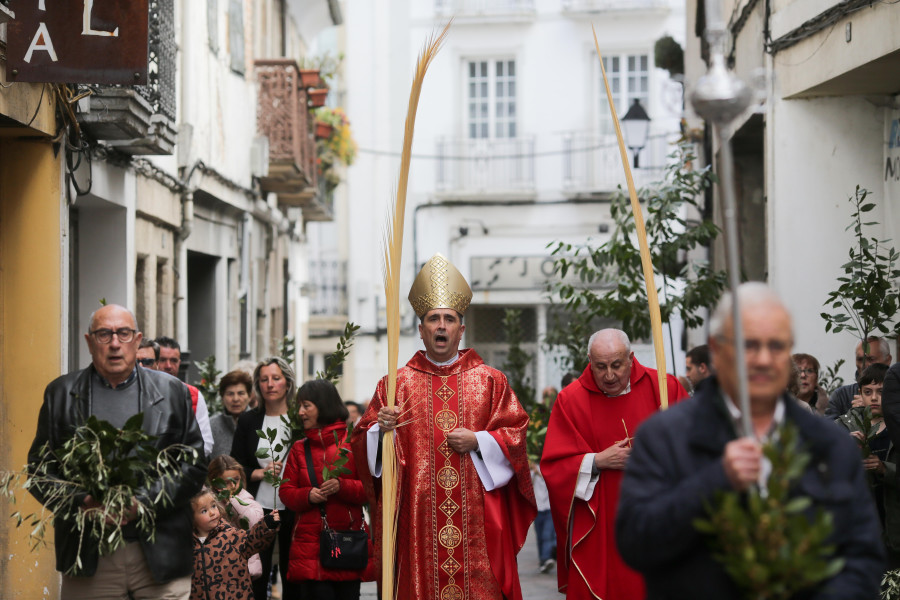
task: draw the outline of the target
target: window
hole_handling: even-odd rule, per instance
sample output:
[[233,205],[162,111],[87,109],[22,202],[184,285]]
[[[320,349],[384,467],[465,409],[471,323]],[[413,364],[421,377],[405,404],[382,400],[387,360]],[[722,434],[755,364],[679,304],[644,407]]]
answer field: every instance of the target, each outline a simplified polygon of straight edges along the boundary
[[231,69],[242,76],[245,72],[244,31],[243,14],[244,9],[242,0],[231,0],[229,7],[229,49],[231,57]]
[[517,137],[516,116],[516,69],[515,60],[505,59],[501,60],[467,61],[467,135],[468,139],[505,138],[513,138]]
[[213,53],[217,53],[219,48],[218,33],[218,0],[207,0],[207,14],[208,36],[209,48]]
[[[604,66],[612,95],[616,104],[616,110],[620,119],[632,104],[634,99],[640,100],[642,106],[649,112],[649,65],[648,54],[613,54],[603,55]],[[614,132],[602,74],[599,68],[599,63],[595,63],[597,67],[598,97],[600,132],[606,134],[610,134]]]

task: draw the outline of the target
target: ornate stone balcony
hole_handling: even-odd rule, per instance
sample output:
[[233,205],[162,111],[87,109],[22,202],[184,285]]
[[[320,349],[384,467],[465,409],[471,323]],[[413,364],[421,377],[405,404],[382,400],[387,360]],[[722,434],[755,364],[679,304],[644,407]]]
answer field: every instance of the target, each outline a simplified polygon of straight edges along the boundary
[[279,203],[295,206],[303,206],[317,195],[316,158],[315,142],[311,129],[311,118],[308,112],[307,93],[301,82],[297,63],[291,59],[271,59],[255,61],[259,90],[257,131],[269,139],[269,162],[268,175],[260,179],[262,190],[277,193]]

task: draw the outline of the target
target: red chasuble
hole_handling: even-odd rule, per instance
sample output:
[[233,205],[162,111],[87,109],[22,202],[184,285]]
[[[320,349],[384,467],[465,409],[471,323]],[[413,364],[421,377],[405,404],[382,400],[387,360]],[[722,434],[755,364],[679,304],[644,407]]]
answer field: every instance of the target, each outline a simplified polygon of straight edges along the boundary
[[[516,555],[524,543],[528,528],[537,513],[526,455],[525,434],[528,418],[501,372],[486,366],[474,350],[462,350],[456,363],[443,367],[434,366],[420,350],[398,374],[397,403],[401,410],[400,423],[412,422],[397,429],[395,441],[399,463],[399,512],[396,545],[396,579],[399,599],[435,600],[498,599],[520,600],[522,596],[517,573]],[[457,428],[489,432],[498,443],[516,474],[504,487],[486,493],[469,454],[459,454],[447,446],[447,434]],[[375,506],[376,548],[381,549],[380,479],[371,478],[366,460],[366,432],[377,419],[377,413],[384,404],[386,379],[380,380],[371,403],[353,433],[353,447],[361,477]],[[381,563],[376,564],[380,579]]]
[[[588,366],[579,378],[560,393],[551,413],[541,463],[541,471],[547,484],[558,545],[558,584],[560,592],[567,594],[567,600],[597,599],[608,600],[631,600],[645,598],[643,577],[625,565],[616,549],[615,536],[615,515],[624,470],[601,470],[597,484],[588,502],[575,497],[576,481],[584,455],[601,451],[626,438],[633,435],[642,421],[659,409],[660,403],[657,371],[643,366],[635,359],[632,366],[629,393],[611,398],[599,391]],[[687,393],[674,376],[667,375],[668,400],[672,403],[686,397]]]

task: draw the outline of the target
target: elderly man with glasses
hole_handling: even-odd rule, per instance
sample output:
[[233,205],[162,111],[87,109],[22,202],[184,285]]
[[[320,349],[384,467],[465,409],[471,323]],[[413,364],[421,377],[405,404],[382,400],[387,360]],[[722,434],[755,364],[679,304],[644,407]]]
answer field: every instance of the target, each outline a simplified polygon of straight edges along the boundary
[[738,396],[739,382],[730,293],[725,295],[711,318],[709,344],[716,375],[688,400],[650,418],[638,429],[622,485],[616,525],[617,544],[625,562],[645,576],[648,598],[740,598],[742,594],[725,568],[715,558],[707,537],[693,525],[716,500],[718,493],[730,490],[744,492],[756,484],[765,489],[772,466],[761,450],[764,442],[778,439],[785,423],[795,427],[801,445],[809,450],[810,460],[791,487],[791,498],[806,496],[811,502],[804,514],[809,519],[816,510],[827,511],[835,528],[827,543],[834,547],[834,557],[845,561],[842,569],[816,586],[791,598],[875,599],[885,566],[877,513],[864,476],[858,448],[846,431],[807,411],[785,393],[791,369],[792,324],[790,315],[777,295],[761,282],[740,285],[738,293],[744,336],[750,431],[744,431]]
[[[202,437],[191,409],[190,393],[181,382],[161,372],[137,367],[137,350],[143,338],[132,312],[122,306],[106,305],[93,314],[85,338],[93,361],[87,368],[61,376],[47,386],[39,415],[36,435],[28,455],[29,466],[41,461],[41,450],[45,444],[57,449],[90,415],[120,428],[136,413],[143,413],[144,432],[157,437],[156,443],[160,450],[173,444],[182,444],[197,450],[197,459],[184,462],[181,466],[182,477],[167,484],[174,505],[158,512],[154,540],[148,539],[127,521],[124,530],[126,544],[110,555],[99,557],[97,548],[86,539],[81,545],[76,523],[55,520],[56,568],[62,572],[69,570],[80,554],[83,567],[77,576],[63,575],[60,597],[72,600],[104,598],[163,599],[186,599],[190,596],[192,561],[191,507],[189,500],[200,488],[206,476]],[[148,482],[147,488],[139,487],[136,497],[153,498],[156,482]],[[42,502],[52,491],[43,487],[29,489]],[[82,502],[84,509],[96,508],[100,503],[85,493]],[[132,520],[136,515],[138,503],[134,502]]]

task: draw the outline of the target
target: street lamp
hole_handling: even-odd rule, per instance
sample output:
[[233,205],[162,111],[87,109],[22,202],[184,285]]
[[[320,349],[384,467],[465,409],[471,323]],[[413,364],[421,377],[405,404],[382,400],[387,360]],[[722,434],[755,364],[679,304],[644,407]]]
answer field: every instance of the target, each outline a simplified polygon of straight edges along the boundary
[[638,99],[634,99],[633,103],[621,120],[624,131],[624,136],[628,143],[628,147],[632,150],[634,158],[634,169],[639,168],[639,153],[645,146],[647,141],[649,129],[650,119]]

